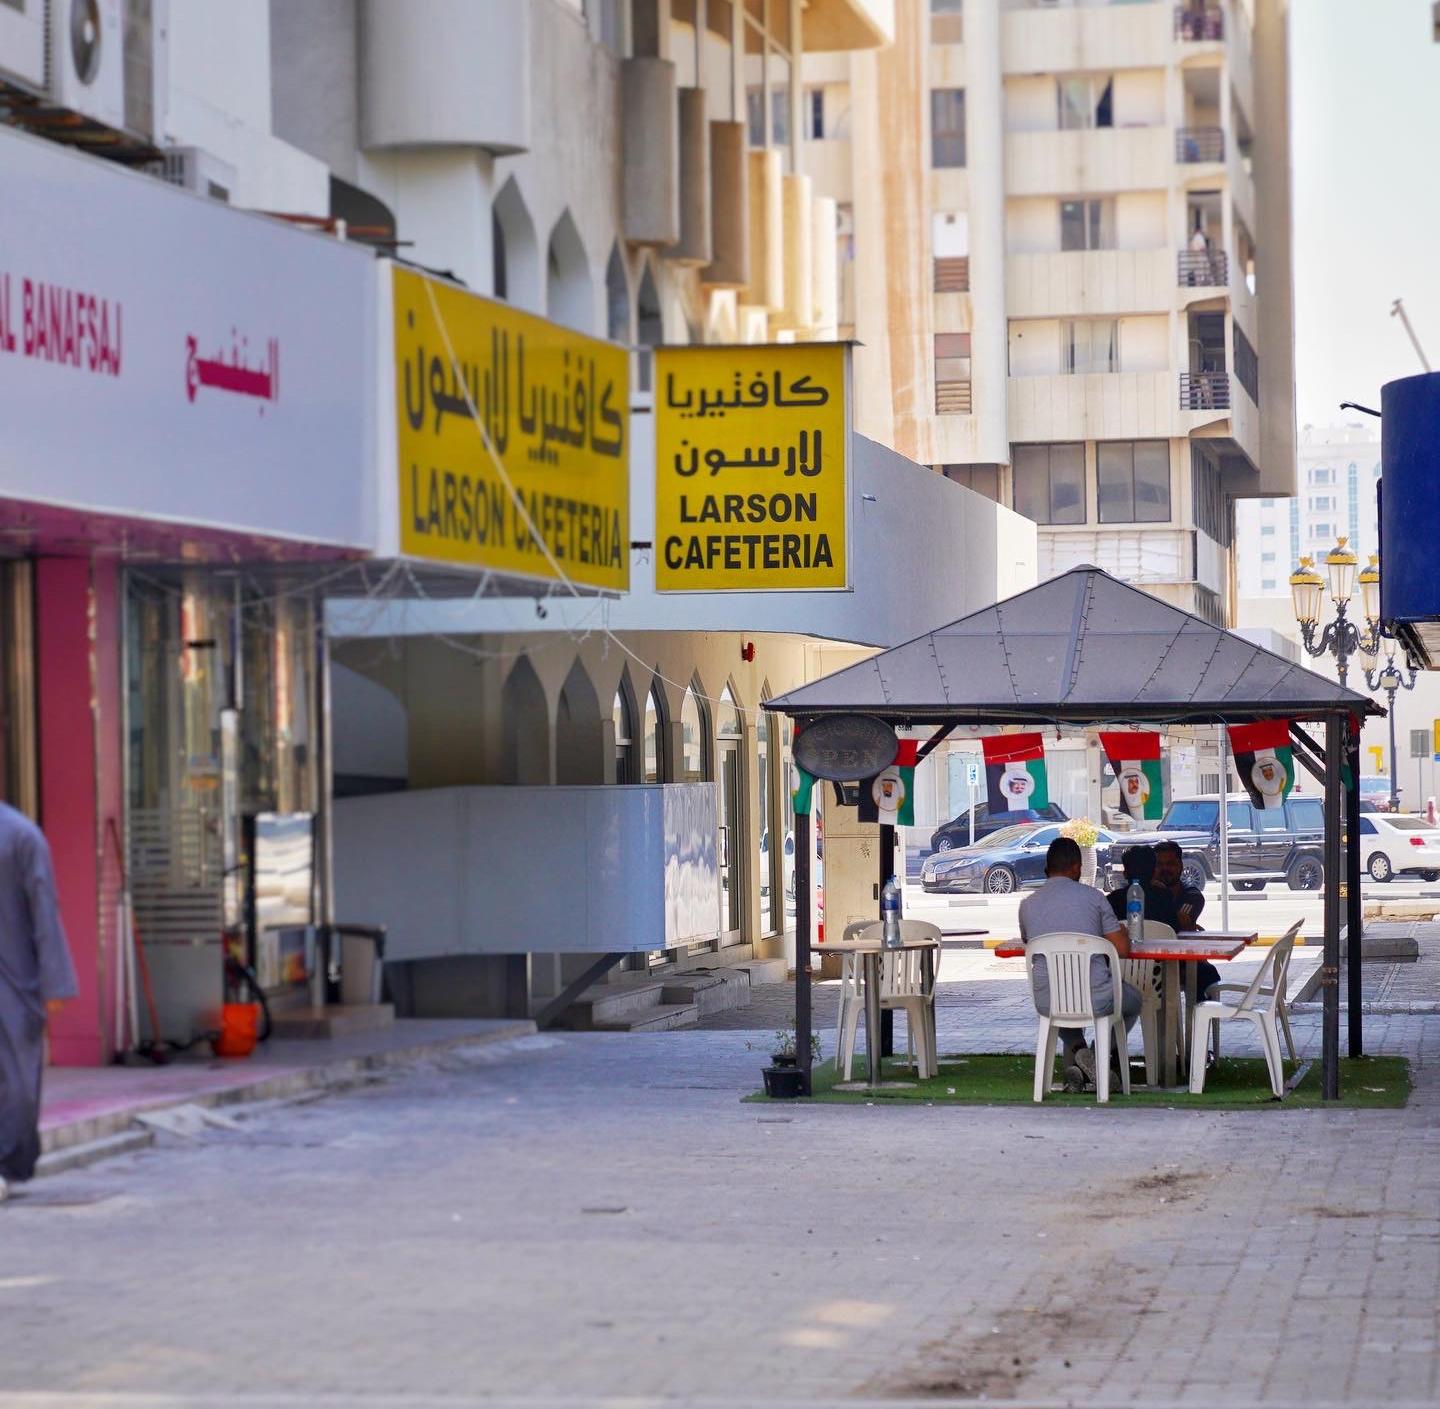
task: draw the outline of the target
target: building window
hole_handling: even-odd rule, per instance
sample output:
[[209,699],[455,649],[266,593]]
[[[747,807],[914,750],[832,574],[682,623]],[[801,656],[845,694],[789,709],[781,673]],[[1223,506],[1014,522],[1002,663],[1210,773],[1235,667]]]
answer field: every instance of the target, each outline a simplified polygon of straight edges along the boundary
[[1309,527],[1309,536],[1311,540],[1328,540],[1334,536],[1333,525],[1329,522],[1314,522]]
[[1110,128],[1113,124],[1113,77],[1106,75],[1082,75],[1056,78],[1059,130],[1083,130],[1095,128]]
[[1274,536],[1276,532],[1276,527],[1272,524],[1266,524],[1261,526],[1261,533],[1262,537],[1267,537]]
[[1273,552],[1265,552],[1261,554],[1262,563],[1274,563],[1277,559],[1277,555]]
[[1335,472],[1333,468],[1318,468],[1310,470],[1308,478],[1309,482],[1312,486],[1331,485],[1335,483]]
[[708,775],[707,770],[709,763],[708,735],[703,708],[693,685],[686,690],[681,709],[681,781],[688,782],[706,781]]
[[1063,370],[1066,374],[1108,373],[1118,371],[1118,325],[1115,319],[1090,319],[1086,320],[1062,320],[1061,327],[1062,336]]
[[825,122],[825,101],[824,88],[814,87],[807,90],[805,108],[807,129],[805,135],[812,140],[822,140],[826,137]]
[[972,410],[971,385],[971,335],[967,333],[935,333],[933,343],[935,372],[936,414],[970,414]]
[[615,782],[620,785],[635,781],[635,750],[630,706],[623,685],[616,693],[612,707],[612,716],[614,731],[615,765]]
[[1192,476],[1192,511],[1197,529],[1225,549],[1231,546],[1233,534],[1232,498],[1225,493],[1219,468],[1200,445],[1192,443],[1191,450]]
[[1272,578],[1264,578],[1261,582],[1261,588],[1262,592],[1272,592],[1276,590],[1277,586],[1277,580]]
[[1308,507],[1311,512],[1318,511],[1332,511],[1335,507],[1335,495],[1313,495],[1309,497]]
[[1083,524],[1085,519],[1084,478],[1084,446],[1080,443],[1057,443],[1042,445],[1016,445],[1012,450],[1015,510],[1036,523],[1058,525]]
[[1109,442],[1097,444],[1097,481],[1098,515],[1100,523],[1167,522],[1170,518],[1170,474],[1168,441]]
[[1085,200],[1062,200],[1060,204],[1061,249],[1066,252],[1116,249],[1115,221],[1115,201],[1111,198]]
[[783,894],[777,862],[784,846],[778,835],[778,813],[773,771],[778,754],[777,723],[775,713],[761,709],[757,715],[756,740],[756,808],[760,821],[759,856],[758,874],[760,883],[760,933],[768,936],[778,929],[777,895]]
[[963,44],[963,0],[930,0],[930,41],[936,44]]
[[643,744],[644,782],[648,784],[665,782],[664,711],[663,704],[659,695],[659,685],[652,686],[646,697]]
[[964,168],[966,164],[966,122],[964,89],[937,88],[931,91],[931,140],[932,168]]
[[995,465],[946,464],[937,467],[946,478],[978,493],[995,502],[1000,502],[1000,480],[999,467]]
[[1233,326],[1234,361],[1236,377],[1249,396],[1258,409],[1258,358],[1253,348],[1237,321]]
[[1273,508],[1276,502],[1274,498],[1262,498],[1260,502],[1262,508]]

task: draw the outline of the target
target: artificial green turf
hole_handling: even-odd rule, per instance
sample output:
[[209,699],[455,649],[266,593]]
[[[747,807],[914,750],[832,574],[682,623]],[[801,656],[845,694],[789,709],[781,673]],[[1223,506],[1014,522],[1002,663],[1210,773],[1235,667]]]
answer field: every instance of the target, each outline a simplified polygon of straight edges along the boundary
[[[1349,1108],[1394,1109],[1406,1106],[1411,1085],[1408,1059],[1397,1055],[1341,1060],[1339,1103],[1323,1103],[1320,1095],[1321,1064],[1314,1060],[1299,1085],[1279,1103],[1272,1098],[1263,1057],[1224,1057],[1207,1076],[1204,1093],[1152,1091],[1137,1084],[1143,1072],[1133,1067],[1135,1085],[1127,1098],[1114,1082],[1110,1100],[1116,1105],[1206,1109],[1262,1109],[1311,1108],[1327,1105]],[[914,1084],[850,1091],[836,1090],[837,1076],[832,1061],[816,1065],[812,1073],[813,1102],[871,1105],[880,1102],[919,1102],[965,1104],[1032,1104],[1034,1058],[1026,1054],[942,1055],[939,1075],[917,1083],[907,1062],[886,1059],[882,1078]],[[1096,1105],[1095,1094],[1055,1092],[1046,1094],[1045,1106]],[[1295,1063],[1285,1062],[1286,1082],[1294,1076]],[[767,1102],[762,1091],[744,1099]],[[863,1080],[863,1064],[857,1061],[855,1074]]]

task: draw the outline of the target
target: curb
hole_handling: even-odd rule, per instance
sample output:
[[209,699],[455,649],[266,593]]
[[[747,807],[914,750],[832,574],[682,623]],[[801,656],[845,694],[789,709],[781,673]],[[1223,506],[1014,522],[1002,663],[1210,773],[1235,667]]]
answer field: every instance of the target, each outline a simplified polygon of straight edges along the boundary
[[[222,1090],[138,1100],[133,1106],[42,1130],[42,1155],[37,1175],[55,1173],[153,1142],[153,1132],[132,1130],[132,1123],[138,1114],[183,1106],[216,1107],[265,1100],[286,1099],[310,1090],[348,1085],[365,1073],[402,1065],[430,1054],[463,1046],[488,1045],[536,1034],[536,1024],[529,1020],[517,1020],[494,1029],[429,1039],[400,1047],[318,1061],[315,1065],[272,1072],[258,1070],[254,1079]],[[136,1143],[125,1144],[125,1137],[136,1139]]]

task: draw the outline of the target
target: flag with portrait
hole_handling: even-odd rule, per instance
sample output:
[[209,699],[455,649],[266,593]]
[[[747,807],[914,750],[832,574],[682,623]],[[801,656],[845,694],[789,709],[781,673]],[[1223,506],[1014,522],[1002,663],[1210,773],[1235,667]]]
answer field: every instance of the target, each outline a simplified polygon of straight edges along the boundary
[[1230,747],[1241,783],[1256,807],[1269,810],[1280,809],[1296,783],[1289,719],[1279,719],[1229,727]]
[[1099,733],[1101,747],[1119,785],[1122,803],[1128,816],[1137,821],[1161,819],[1166,812],[1161,761],[1161,735],[1157,732],[1123,731]]
[[1042,810],[1049,805],[1048,786],[1042,733],[1034,732],[1007,734],[983,738],[982,745],[986,771],[988,805],[991,813]]
[[902,826],[914,824],[914,777],[917,760],[918,743],[914,740],[899,740],[896,756],[888,768],[861,782],[858,803],[858,821]]

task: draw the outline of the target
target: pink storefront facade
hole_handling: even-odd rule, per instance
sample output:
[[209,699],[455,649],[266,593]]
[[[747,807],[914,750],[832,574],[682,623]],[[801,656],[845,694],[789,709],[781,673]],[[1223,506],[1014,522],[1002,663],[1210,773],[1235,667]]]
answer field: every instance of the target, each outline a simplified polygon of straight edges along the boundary
[[[213,820],[252,796],[258,809],[324,809],[318,585],[376,548],[376,272],[371,252],[244,213],[47,143],[0,129],[6,198],[0,209],[0,797],[38,819],[52,848],[62,911],[80,978],[80,995],[52,1024],[52,1061],[67,1065],[103,1064],[115,1055],[129,1002],[120,950],[122,873],[180,867],[193,834],[206,849],[229,823]],[[218,941],[196,920],[194,941],[147,945],[166,1037],[185,1037],[196,979],[219,995]],[[235,743],[239,784],[221,766],[221,723]],[[151,888],[173,910],[182,885]]]

